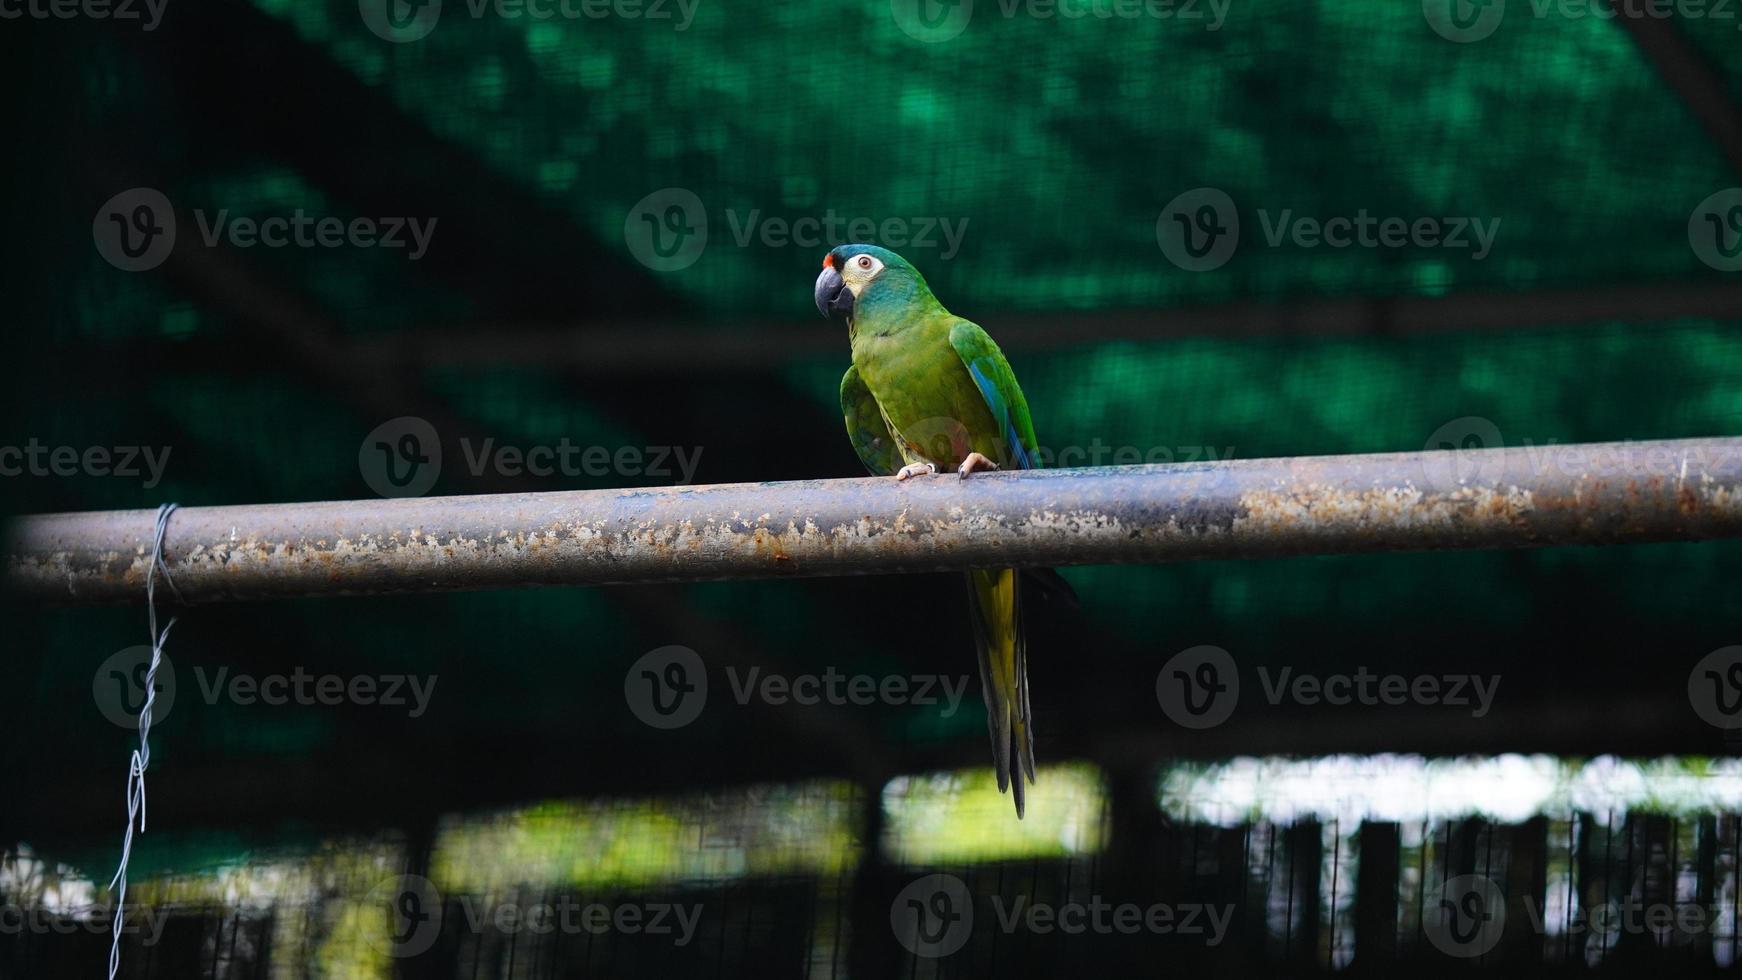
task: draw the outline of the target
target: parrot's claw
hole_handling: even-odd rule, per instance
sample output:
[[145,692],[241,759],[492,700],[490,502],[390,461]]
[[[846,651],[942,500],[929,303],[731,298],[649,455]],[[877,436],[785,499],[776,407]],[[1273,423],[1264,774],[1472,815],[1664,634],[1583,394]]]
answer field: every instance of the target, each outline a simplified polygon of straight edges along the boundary
[[970,473],[981,470],[992,471],[998,470],[1000,466],[982,454],[977,452],[970,452],[957,469],[958,477],[965,480]]
[[935,464],[929,463],[914,463],[905,465],[896,473],[896,481],[904,481],[914,476],[923,475],[934,475],[937,470]]

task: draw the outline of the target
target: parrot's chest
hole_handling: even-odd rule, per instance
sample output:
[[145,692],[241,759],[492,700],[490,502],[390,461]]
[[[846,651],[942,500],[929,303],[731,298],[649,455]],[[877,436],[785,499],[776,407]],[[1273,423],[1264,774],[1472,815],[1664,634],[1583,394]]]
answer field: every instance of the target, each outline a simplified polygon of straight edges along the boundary
[[929,461],[941,468],[954,468],[972,451],[988,452],[997,432],[983,399],[954,349],[947,343],[897,343],[893,337],[857,338],[852,357],[863,381],[879,405],[886,423],[901,445],[905,459]]

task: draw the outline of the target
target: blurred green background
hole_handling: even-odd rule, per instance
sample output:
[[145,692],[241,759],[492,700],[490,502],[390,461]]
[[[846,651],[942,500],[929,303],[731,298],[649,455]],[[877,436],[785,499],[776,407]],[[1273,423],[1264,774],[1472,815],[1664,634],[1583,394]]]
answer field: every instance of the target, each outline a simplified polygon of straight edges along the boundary
[[[1699,219],[1714,194],[1742,183],[1742,48],[1734,19],[1573,17],[1513,2],[1488,35],[1448,40],[1430,4],[1241,2],[1134,16],[1038,16],[1032,4],[673,4],[549,18],[449,0],[426,37],[371,28],[371,3],[170,2],[159,24],[27,17],[1,26],[24,98],[12,99],[4,445],[167,447],[163,479],[21,474],[0,480],[8,513],[372,497],[358,455],[372,429],[402,415],[430,421],[447,456],[435,494],[664,485],[675,477],[636,471],[536,477],[465,469],[463,444],[685,447],[700,483],[860,475],[835,402],[847,338],[815,315],[810,289],[832,219],[931,228],[930,241],[894,242],[947,304],[1001,341],[1028,395],[1042,444],[1154,461],[1412,450],[1485,432],[1512,446],[1742,434],[1742,285]],[[1686,706],[1687,669],[1742,634],[1742,545],[1714,543],[1066,570],[1083,608],[1037,610],[1030,622],[1042,796],[1020,827],[991,788],[960,584],[951,576],[309,600],[186,611],[170,644],[182,703],[153,731],[152,827],[134,856],[136,877],[225,906],[224,876],[285,866],[338,894],[273,962],[274,977],[411,969],[353,944],[323,945],[383,872],[409,869],[464,883],[514,849],[487,835],[525,833],[510,867],[575,887],[774,881],[745,899],[744,952],[711,963],[791,975],[847,969],[850,928],[780,933],[810,903],[777,883],[796,873],[862,926],[884,914],[880,893],[906,864],[1097,860],[1162,825],[1157,782],[1175,760],[1328,753],[1718,755],[1729,747]],[[0,692],[0,851],[53,879],[104,883],[117,850],[128,734],[92,709],[94,671],[146,635],[142,609],[39,609],[8,599],[10,670]],[[1179,649],[1223,646],[1244,666],[1502,674],[1503,694],[1484,718],[1420,708],[1323,711],[1249,703],[1211,733],[1177,729],[1157,709],[1154,671]],[[902,704],[813,710],[722,701],[680,731],[651,731],[624,705],[624,672],[645,651],[685,644],[714,668],[969,677],[961,712]],[[408,673],[440,678],[427,712],[200,703],[194,670],[269,673],[294,666],[344,676]],[[434,220],[428,250],[206,244],[201,222],[292,215]],[[1285,210],[1294,217],[1471,218],[1496,229],[1492,247],[1308,247],[1264,235]],[[123,272],[93,247],[93,214],[136,186],[173,201],[179,238],[161,267]],[[1207,272],[1177,266],[1157,239],[1171,202],[1200,187],[1226,193],[1242,228],[1233,257]],[[644,260],[674,189],[693,196],[679,269]],[[709,823],[741,810],[724,863],[703,858]],[[598,875],[570,873],[563,851],[631,854]],[[887,968],[888,941],[852,962],[862,976]],[[15,946],[21,976],[50,954]]]

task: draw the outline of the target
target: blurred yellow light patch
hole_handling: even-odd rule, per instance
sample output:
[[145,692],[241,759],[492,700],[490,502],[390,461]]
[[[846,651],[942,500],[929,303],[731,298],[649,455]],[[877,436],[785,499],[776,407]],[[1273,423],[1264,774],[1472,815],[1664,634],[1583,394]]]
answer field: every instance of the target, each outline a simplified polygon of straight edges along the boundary
[[897,777],[882,790],[886,818],[883,847],[891,862],[910,865],[980,862],[1014,858],[1051,857],[1094,853],[1104,845],[1106,830],[1106,787],[1101,772],[1092,765],[1078,763],[1039,767],[1035,784],[1028,787],[1025,819],[1018,820],[1009,794],[999,794],[994,776],[989,768]]
[[857,864],[859,852],[851,784],[841,782],[815,782],[784,786],[761,786],[730,794],[689,797],[546,803],[502,813],[453,819],[442,830],[432,862],[432,880],[443,891],[484,893],[528,883],[590,887],[621,887],[663,882],[715,880],[752,875],[803,874],[835,875]]

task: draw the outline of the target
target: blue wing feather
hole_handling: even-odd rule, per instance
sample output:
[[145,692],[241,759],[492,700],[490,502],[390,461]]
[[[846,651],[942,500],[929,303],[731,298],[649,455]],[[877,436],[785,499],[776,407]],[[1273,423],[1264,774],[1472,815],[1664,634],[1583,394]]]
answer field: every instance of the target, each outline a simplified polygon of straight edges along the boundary
[[1040,466],[1036,454],[1037,448],[1026,402],[1012,370],[995,342],[978,325],[958,318],[950,330],[950,344],[962,361],[997,425],[1009,452],[1009,462],[1020,469],[1034,469]]
[[1003,427],[1005,440],[1019,469],[1034,469],[1031,456],[1015,426],[1011,413],[997,385],[990,377],[987,364],[988,358],[979,358],[965,363],[994,418]]

